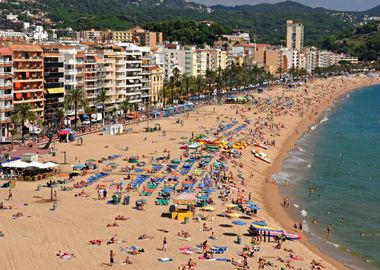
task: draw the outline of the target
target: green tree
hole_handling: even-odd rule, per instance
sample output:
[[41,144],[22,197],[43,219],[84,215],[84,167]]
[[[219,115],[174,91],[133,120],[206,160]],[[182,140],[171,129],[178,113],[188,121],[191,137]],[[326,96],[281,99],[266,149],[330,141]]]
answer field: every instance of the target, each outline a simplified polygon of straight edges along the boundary
[[15,107],[13,113],[11,116],[11,119],[15,126],[21,125],[22,144],[23,142],[24,144],[24,136],[25,138],[24,130],[24,126],[27,121],[31,122],[35,121],[37,117],[35,113],[31,111],[31,105],[29,104],[20,104],[16,106]]
[[65,96],[64,105],[67,110],[74,110],[75,119],[74,120],[74,125],[75,129],[77,129],[78,111],[80,109],[86,109],[88,105],[88,102],[86,94],[84,90],[82,89],[75,89],[68,91]]
[[131,107],[131,105],[128,99],[124,99],[120,105],[120,109],[124,112],[125,119],[127,119],[127,115]]
[[63,119],[65,115],[65,111],[64,107],[61,106],[55,109],[55,111],[56,119],[57,117],[56,123],[57,127],[60,127],[63,121]]
[[195,79],[194,83],[194,87],[195,93],[193,94],[198,95],[203,94],[204,86],[205,88],[205,83],[204,78],[200,75],[198,75]]
[[105,119],[106,103],[109,103],[111,101],[111,97],[108,94],[108,90],[102,88],[98,93],[95,100],[96,102],[97,103],[102,105],[102,109],[103,127],[105,124]]
[[191,90],[193,86],[193,78],[189,76],[185,75],[182,78],[181,82],[182,88],[183,88],[185,92],[186,98],[188,98],[191,92]]
[[206,69],[206,72],[205,77],[205,81],[208,87],[209,97],[210,101],[211,100],[213,92],[213,86],[216,80],[216,76],[217,76],[215,71]]

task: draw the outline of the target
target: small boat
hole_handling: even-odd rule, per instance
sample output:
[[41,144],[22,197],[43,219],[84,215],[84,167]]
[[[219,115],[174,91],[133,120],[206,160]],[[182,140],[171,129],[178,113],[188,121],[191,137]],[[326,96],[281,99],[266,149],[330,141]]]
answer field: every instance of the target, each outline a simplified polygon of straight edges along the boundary
[[265,145],[260,143],[254,143],[254,146],[262,148],[266,150],[269,148]]
[[252,149],[252,155],[253,153],[255,157],[259,159],[268,163],[270,163],[271,162],[269,157],[268,156],[268,155],[261,151],[257,151],[254,149]]

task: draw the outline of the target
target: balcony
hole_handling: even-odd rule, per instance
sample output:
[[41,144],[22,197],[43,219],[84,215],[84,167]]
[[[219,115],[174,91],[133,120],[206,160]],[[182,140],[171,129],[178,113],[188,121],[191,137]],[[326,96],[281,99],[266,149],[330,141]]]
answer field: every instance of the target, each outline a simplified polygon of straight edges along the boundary
[[13,93],[9,93],[11,94],[0,94],[0,100],[12,100],[13,98]]
[[62,68],[64,67],[64,63],[62,62],[54,62],[48,63],[50,62],[45,62],[44,65],[45,68]]
[[13,62],[9,60],[0,60],[0,67],[11,67],[13,64]]
[[0,78],[4,79],[8,79],[13,77],[13,74],[10,72],[1,72],[0,70]]
[[0,112],[7,112],[12,111],[14,107],[12,106],[14,105],[8,105],[6,106],[1,106],[0,108]]
[[13,62],[42,62],[43,58],[44,57],[31,57],[33,58],[18,57],[16,56],[13,60]]
[[39,77],[35,78],[33,77],[29,77],[31,78],[15,78],[14,77],[13,82],[21,82],[19,83],[28,82],[39,82],[43,81],[43,77]]

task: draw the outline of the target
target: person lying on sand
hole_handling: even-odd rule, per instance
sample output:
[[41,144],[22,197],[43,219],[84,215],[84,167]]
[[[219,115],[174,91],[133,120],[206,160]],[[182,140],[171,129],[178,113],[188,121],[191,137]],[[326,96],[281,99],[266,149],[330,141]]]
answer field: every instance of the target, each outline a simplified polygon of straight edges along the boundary
[[17,212],[17,213],[12,215],[13,220],[14,219],[24,217],[23,213],[21,212]]
[[141,240],[149,239],[150,240],[154,239],[154,236],[145,234],[143,234],[139,236],[138,239]]
[[76,256],[72,253],[64,252],[60,251],[55,255],[61,259],[70,259],[72,258]]
[[213,229],[209,227],[208,227],[205,222],[204,224],[203,222],[202,229],[204,231],[210,231]]
[[325,268],[325,266],[323,266],[321,262],[317,262],[317,261],[313,259],[311,263],[312,267],[311,265],[311,269],[318,269]]
[[74,195],[76,197],[89,197],[89,194],[87,193],[83,190],[79,193]]
[[107,224],[106,228],[107,227],[119,227],[119,225],[115,222],[111,224]]
[[182,231],[177,233],[177,236],[185,238],[187,238],[191,237],[189,233],[182,230]]
[[123,221],[128,220],[128,218],[124,216],[120,215],[119,215],[115,217],[115,220],[119,220]]
[[94,240],[90,240],[89,243],[91,245],[101,245],[102,241],[103,240],[96,239]]
[[112,237],[111,238],[111,239],[107,241],[107,245],[113,244],[119,242],[119,240],[116,234]]

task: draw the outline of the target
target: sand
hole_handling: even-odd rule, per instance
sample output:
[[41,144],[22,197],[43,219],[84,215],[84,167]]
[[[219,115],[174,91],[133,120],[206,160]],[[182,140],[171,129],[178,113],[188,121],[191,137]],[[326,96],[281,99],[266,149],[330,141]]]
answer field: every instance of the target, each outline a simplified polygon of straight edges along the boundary
[[[231,263],[199,260],[199,254],[185,255],[180,253],[179,248],[185,246],[194,246],[208,239],[211,233],[201,231],[202,224],[191,220],[189,224],[182,224],[177,220],[161,217],[162,212],[168,212],[168,206],[154,206],[154,199],[160,188],[156,189],[151,197],[146,197],[147,204],[142,212],[132,208],[139,197],[139,191],[130,192],[132,205],[107,205],[105,201],[97,199],[96,184],[109,185],[111,179],[119,182],[127,175],[119,172],[121,166],[131,165],[119,158],[113,161],[121,165],[107,177],[88,187],[83,189],[90,197],[74,196],[83,190],[75,189],[71,191],[58,191],[57,210],[51,211],[50,188],[43,188],[39,191],[35,191],[37,185],[46,182],[18,182],[13,192],[13,199],[9,203],[14,205],[13,210],[0,210],[0,229],[6,237],[0,237],[2,269],[108,269],[109,253],[111,249],[115,252],[115,263],[111,268],[120,269],[177,269],[191,258],[197,265],[197,269],[237,269]],[[297,100],[297,95],[305,95],[304,89],[307,88],[310,104],[301,104],[299,113],[295,111],[273,115],[272,122],[278,126],[262,128],[264,140],[275,140],[275,146],[270,146],[267,152],[272,160],[271,165],[254,158],[251,153],[252,145],[243,150],[243,157],[239,160],[243,165],[242,172],[245,177],[245,187],[236,179],[237,186],[247,194],[252,192],[252,199],[261,207],[256,218],[243,221],[266,220],[271,227],[285,228],[290,231],[294,221],[289,218],[289,209],[284,209],[281,205],[281,198],[275,184],[271,183],[271,175],[279,170],[283,160],[296,141],[332,103],[339,96],[360,87],[374,83],[376,79],[357,77],[336,77],[323,80],[319,79],[297,89],[287,90],[277,87],[263,94],[254,94],[262,99],[268,97],[287,96]],[[162,136],[161,132],[142,133],[146,123],[134,124],[132,133],[116,136],[103,136],[99,133],[84,136],[82,146],[75,143],[56,143],[57,156],[44,159],[63,163],[63,152],[66,152],[68,165],[61,165],[62,171],[70,172],[70,164],[77,164],[91,158],[98,159],[115,153],[123,157],[135,155],[149,162],[149,158],[161,155],[164,150],[169,151],[172,158],[179,158],[183,151],[179,149],[182,136],[191,137],[193,131],[196,134],[204,132],[204,128],[217,128],[217,118],[233,117],[243,124],[243,119],[240,114],[254,122],[269,115],[266,107],[261,113],[254,108],[248,110],[249,106],[218,105],[220,106],[205,106],[190,114],[188,118],[182,116],[184,126],[175,123],[178,117],[150,121],[151,126],[158,122],[166,132],[166,136]],[[310,269],[312,259],[320,262],[328,269],[345,269],[344,265],[323,254],[303,237],[303,241],[285,242],[283,248],[292,249],[295,255],[304,260],[290,260],[288,251],[274,249],[275,243],[264,243],[260,245],[261,251],[248,260],[251,269],[258,269],[258,258],[262,257],[272,262],[276,267],[265,266],[266,269],[285,267],[276,257],[291,261],[291,266],[297,269]],[[209,240],[209,245],[228,246],[229,250],[223,255],[215,255],[219,257],[242,259],[237,254],[243,246],[235,243],[236,238],[228,233],[244,233],[248,226],[225,228],[219,224],[231,224],[231,219],[218,216],[225,208],[215,192],[216,212],[208,214],[210,219],[205,223],[212,228],[218,240]],[[120,247],[136,246],[145,250],[142,254],[129,256],[133,264],[129,265],[120,264],[128,256],[121,252]],[[107,228],[106,225],[113,222],[116,215],[122,215],[129,218],[125,221],[117,221],[119,227]],[[191,236],[191,241],[178,240],[177,233],[182,230],[189,232]],[[56,257],[58,251],[72,253],[76,256],[69,260]],[[122,242],[109,245],[104,243],[116,234]],[[99,246],[88,245],[88,241],[99,238],[104,242]],[[155,236],[153,240],[137,240],[142,233]],[[168,251],[161,251],[163,237],[167,237]],[[0,189],[0,198],[5,199],[8,195],[8,189]],[[157,258],[170,257],[174,261],[162,264]],[[12,215],[21,211],[25,217],[12,219]],[[248,243],[251,239],[243,235],[243,244]],[[75,177],[75,183],[89,176]],[[242,133],[254,128],[253,122]],[[237,168],[231,166],[233,173],[237,175]],[[161,232],[157,229],[168,229],[169,233]],[[116,190],[108,189],[109,196]],[[299,116],[303,110],[303,117]]]

